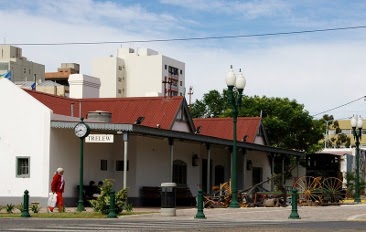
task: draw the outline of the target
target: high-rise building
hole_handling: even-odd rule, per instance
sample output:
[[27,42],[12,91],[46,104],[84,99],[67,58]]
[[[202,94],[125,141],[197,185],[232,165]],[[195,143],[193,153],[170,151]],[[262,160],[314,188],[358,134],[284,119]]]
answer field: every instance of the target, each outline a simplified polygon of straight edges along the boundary
[[0,74],[3,74],[9,71],[11,72],[11,81],[15,82],[24,81],[33,81],[39,83],[44,82],[45,78],[45,66],[41,64],[36,63],[27,59],[27,58],[22,56],[22,49],[20,48],[9,45],[0,45]]
[[118,48],[116,56],[93,59],[91,70],[92,76],[100,78],[101,82],[100,93],[100,98],[129,97],[156,96],[181,96],[185,94],[185,63],[165,56],[149,48],[141,48],[136,51],[131,48]]
[[80,65],[76,63],[61,63],[61,67],[59,68],[58,68],[57,72],[46,72],[45,75],[45,79],[51,81],[52,81],[65,86],[69,86],[69,84],[68,80],[70,75],[73,74],[79,74],[80,72]]

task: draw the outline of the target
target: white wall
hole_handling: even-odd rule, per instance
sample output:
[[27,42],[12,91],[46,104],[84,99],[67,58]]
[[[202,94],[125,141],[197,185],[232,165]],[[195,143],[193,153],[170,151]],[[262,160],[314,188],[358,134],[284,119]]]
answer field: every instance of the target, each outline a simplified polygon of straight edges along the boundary
[[[143,186],[159,186],[165,182],[171,182],[171,170],[170,147],[167,140],[161,139],[157,139],[146,137],[141,137],[140,135],[137,145],[136,153],[138,154],[136,162],[137,162],[136,183],[139,183],[136,187],[136,192]],[[192,154],[199,154],[200,148],[199,144],[190,143],[187,141],[181,142],[175,139],[174,144],[174,160],[183,160],[187,165],[187,184],[193,195],[197,195],[197,187],[200,182],[200,166],[194,167],[192,165]]]
[[146,96],[147,93],[162,93],[162,55],[146,56],[138,56],[128,55],[130,56],[121,57],[125,60],[127,82],[126,97],[139,97]]
[[92,61],[92,67],[91,74],[101,80],[100,95],[101,98],[106,98],[125,97],[126,95],[125,85],[126,81],[126,74],[125,65],[123,59],[116,57],[105,57],[101,58],[97,58]]
[[[271,172],[270,159],[268,159],[267,153],[258,151],[249,151],[247,154],[247,160],[251,160],[252,162],[252,166],[255,167],[261,167],[263,168],[262,177],[262,181],[266,180],[272,176]],[[252,186],[252,182],[253,172],[252,170],[247,170],[246,174],[247,174],[245,181],[245,185],[244,188],[248,188]],[[271,188],[271,183],[270,181],[262,185],[265,189],[270,190]]]
[[82,74],[71,74],[69,77],[68,81],[70,86],[70,95],[69,93],[70,98],[74,98],[78,99],[83,98],[99,98],[99,92],[101,84],[101,83],[99,79],[94,77]]
[[[119,48],[117,51],[117,55],[115,58],[114,56],[94,59],[92,62],[92,75],[101,79],[102,87],[101,85],[100,97],[104,98],[109,97],[133,97],[156,96],[160,96],[164,95],[164,85],[161,81],[165,80],[165,76],[169,79],[168,67],[166,70],[164,65],[175,67],[182,71],[182,74],[179,73],[178,90],[178,95],[184,95],[185,87],[185,64],[177,60],[164,56],[153,50],[144,48],[140,48],[138,52],[130,48]],[[166,88],[170,87],[167,83]],[[182,86],[180,86],[180,82],[182,82]]]
[[[0,196],[5,197],[9,197],[22,196],[25,190],[28,190],[31,196],[46,196],[48,193],[49,177],[48,173],[49,169],[50,141],[50,126],[51,110],[36,100],[26,92],[16,86],[11,82],[4,78],[0,80],[0,92],[1,106],[3,110],[0,116],[0,154],[2,166],[0,170],[1,181]],[[20,156],[30,157],[30,178],[16,178],[16,157]]]

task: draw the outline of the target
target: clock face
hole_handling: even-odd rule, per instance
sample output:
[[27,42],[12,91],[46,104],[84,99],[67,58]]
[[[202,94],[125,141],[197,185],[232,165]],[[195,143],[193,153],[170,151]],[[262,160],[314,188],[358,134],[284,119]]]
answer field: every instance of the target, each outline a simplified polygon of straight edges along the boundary
[[87,136],[89,131],[88,132],[88,128],[87,125],[83,123],[80,123],[76,125],[74,129],[75,135],[80,138],[82,138]]

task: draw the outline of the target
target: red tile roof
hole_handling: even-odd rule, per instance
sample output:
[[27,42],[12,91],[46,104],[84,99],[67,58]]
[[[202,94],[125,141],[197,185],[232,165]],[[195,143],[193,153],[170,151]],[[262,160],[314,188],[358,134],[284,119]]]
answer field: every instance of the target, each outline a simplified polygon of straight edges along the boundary
[[171,129],[177,114],[184,100],[182,96],[169,98],[159,97],[147,97],[125,98],[99,98],[77,99],[66,98],[30,90],[23,90],[25,91],[51,109],[54,113],[71,116],[71,105],[74,104],[74,116],[79,117],[79,107],[81,103],[81,116],[85,118],[88,112],[97,110],[111,112],[112,114],[112,123],[121,123],[132,124],[136,121],[138,117],[144,117],[144,119],[140,125],[151,127],[155,127],[156,128],[159,123],[161,129]]
[[[230,140],[234,139],[233,138],[233,118],[196,118],[193,119],[196,129],[199,130],[199,134]],[[237,120],[237,141],[243,141],[244,136],[248,135],[247,136],[246,142],[253,143],[258,132],[261,122],[260,117],[238,117]]]

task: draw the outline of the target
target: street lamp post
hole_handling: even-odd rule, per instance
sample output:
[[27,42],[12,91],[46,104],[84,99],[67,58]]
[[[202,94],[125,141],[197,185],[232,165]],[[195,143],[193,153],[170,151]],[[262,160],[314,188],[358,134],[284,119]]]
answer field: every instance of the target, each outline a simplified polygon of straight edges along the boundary
[[246,81],[240,69],[239,72],[238,77],[236,77],[231,65],[229,72],[226,77],[226,83],[228,87],[228,92],[229,102],[233,108],[232,114],[233,118],[233,139],[232,158],[231,188],[231,202],[229,206],[231,208],[240,208],[238,201],[237,196],[237,134],[236,127],[238,112],[238,107],[240,107],[242,102],[242,95],[246,82]]
[[360,203],[361,202],[360,197],[360,189],[359,170],[359,159],[360,153],[359,149],[360,141],[362,134],[362,130],[363,122],[361,116],[358,117],[356,114],[356,118],[354,115],[352,118],[350,124],[351,122],[352,131],[354,136],[356,148],[356,174],[355,193],[354,202]]

